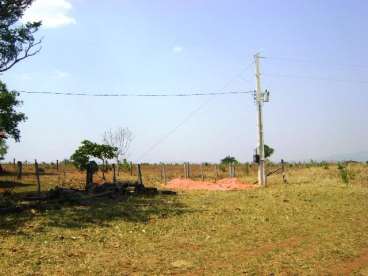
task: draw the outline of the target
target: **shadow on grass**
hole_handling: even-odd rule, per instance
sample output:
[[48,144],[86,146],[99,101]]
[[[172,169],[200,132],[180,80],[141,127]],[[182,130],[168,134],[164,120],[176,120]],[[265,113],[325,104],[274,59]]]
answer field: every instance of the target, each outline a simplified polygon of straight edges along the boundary
[[26,187],[33,186],[33,184],[29,184],[20,182],[15,181],[17,182],[2,180],[0,180],[0,189],[6,189],[22,187]]
[[78,228],[95,225],[103,226],[107,226],[114,221],[123,221],[141,223],[148,223],[152,218],[157,219],[163,219],[168,217],[181,215],[190,212],[194,212],[194,210],[189,208],[185,204],[181,203],[176,195],[152,195],[150,196],[144,195],[124,196],[120,196],[114,199],[99,198],[92,201],[84,202],[49,202],[35,203],[33,207],[17,214],[14,213],[2,215],[0,213],[0,231],[5,231],[11,234],[15,233],[20,230],[24,225],[40,218],[43,226],[59,227],[64,228]]

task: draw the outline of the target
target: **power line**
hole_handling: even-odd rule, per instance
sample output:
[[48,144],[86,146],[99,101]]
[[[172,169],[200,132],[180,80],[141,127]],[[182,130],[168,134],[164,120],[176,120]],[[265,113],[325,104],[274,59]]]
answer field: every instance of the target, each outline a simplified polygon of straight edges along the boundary
[[[164,135],[161,137],[154,143],[144,152],[137,158],[137,162],[141,161],[143,157],[144,157],[151,152],[177,131],[177,130],[190,120],[193,117],[201,110],[211,102],[215,99],[214,95],[206,94],[210,96],[207,100],[201,103],[198,107],[193,110],[181,121],[173,128]],[[244,70],[238,74],[233,78],[226,82],[222,88],[223,89],[227,88],[235,79],[240,78],[242,74],[246,71],[250,69],[253,64],[253,62],[251,62]],[[246,91],[242,94],[248,93],[252,93],[253,94],[256,92],[253,90],[251,91]]]
[[[320,66],[321,64],[321,63],[316,64],[318,60],[315,60],[317,59],[298,58],[288,57],[277,57],[267,56],[269,57],[264,57],[265,59],[278,60],[286,62],[296,63],[305,64],[311,64]],[[359,65],[355,64],[350,64],[331,62],[327,62],[323,60],[319,60],[320,61],[322,62],[322,66],[323,65],[333,66],[344,67],[344,68],[348,67],[356,69],[367,70],[368,70],[368,66]]]
[[294,75],[286,74],[273,74],[263,73],[264,76],[274,77],[285,78],[304,79],[320,81],[342,82],[351,83],[364,84],[368,84],[368,81],[359,80],[355,80],[337,79],[329,78],[313,76]]
[[30,91],[18,90],[20,91],[15,90],[15,92],[22,94],[29,94],[48,95],[71,96],[95,97],[184,97],[207,96],[213,96],[230,95],[234,95],[254,93],[254,90],[244,91],[236,91],[214,92],[205,92],[183,93],[168,94],[162,93],[155,94],[143,93],[136,94],[120,93],[113,94],[103,93],[81,93],[63,92],[41,91]]

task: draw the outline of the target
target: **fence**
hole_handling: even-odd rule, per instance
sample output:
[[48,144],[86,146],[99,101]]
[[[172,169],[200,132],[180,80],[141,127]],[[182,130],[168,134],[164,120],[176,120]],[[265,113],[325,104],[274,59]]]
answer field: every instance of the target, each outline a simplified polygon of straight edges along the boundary
[[[215,182],[220,179],[228,177],[233,177],[242,178],[252,182],[257,179],[257,164],[252,164],[248,163],[242,164],[211,164],[207,163],[199,164],[193,164],[186,162],[179,164],[140,164],[140,170],[137,170],[136,165],[132,163],[118,166],[106,164],[100,166],[100,170],[93,176],[93,182],[97,184],[106,182],[127,181],[135,181],[142,182],[146,185],[151,185],[166,184],[171,180],[177,178],[189,178],[194,180]],[[36,162],[23,162],[14,160],[13,163],[8,163],[2,164],[3,172],[0,177],[0,189],[4,190],[17,188],[17,191],[28,191],[32,189],[38,192],[42,190],[48,190],[57,186],[81,189],[85,189],[86,185],[86,173],[76,169],[72,163],[56,161],[52,163]],[[282,173],[284,182],[286,182],[284,163],[280,169],[278,164],[269,164],[268,168],[271,173],[275,172]],[[139,171],[142,171],[139,178]]]

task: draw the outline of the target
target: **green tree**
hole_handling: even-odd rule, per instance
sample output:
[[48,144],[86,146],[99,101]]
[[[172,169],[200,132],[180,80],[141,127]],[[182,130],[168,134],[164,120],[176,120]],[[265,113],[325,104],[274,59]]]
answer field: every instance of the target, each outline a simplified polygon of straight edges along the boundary
[[42,41],[34,39],[34,35],[41,26],[41,22],[27,22],[26,24],[22,24],[19,22],[26,9],[32,4],[33,0],[0,0],[0,73],[8,70],[21,61],[29,57],[36,55],[41,49],[40,45]]
[[19,107],[23,103],[17,98],[19,94],[13,91],[9,91],[4,83],[0,81],[0,128],[7,133],[8,137],[14,138],[14,140],[18,142],[20,139],[20,131],[18,127],[19,123],[26,120],[25,114],[17,111],[15,107]]
[[[8,138],[12,138],[19,143],[20,137],[19,123],[26,120],[25,114],[16,110],[22,103],[18,98],[18,93],[13,91],[9,91],[4,83],[0,81],[0,131],[6,133]],[[7,153],[7,147],[6,143],[5,138],[0,138],[0,160],[4,158],[5,154]],[[2,171],[1,166],[0,171]]]
[[[3,160],[5,155],[7,152],[7,146],[5,142],[6,141],[0,138],[0,160]],[[0,170],[1,172],[1,167]]]
[[221,160],[221,164],[226,165],[232,163],[238,163],[238,162],[235,157],[229,156],[227,156]]
[[265,144],[264,147],[264,152],[265,158],[269,158],[274,152],[274,149],[269,146]]
[[70,159],[71,159],[75,166],[81,170],[85,170],[87,167],[87,165],[91,158],[95,158],[100,160],[103,162],[106,160],[114,158],[116,155],[117,148],[107,145],[94,143],[90,141],[86,140],[85,140],[83,141],[82,141],[81,145],[73,154]]

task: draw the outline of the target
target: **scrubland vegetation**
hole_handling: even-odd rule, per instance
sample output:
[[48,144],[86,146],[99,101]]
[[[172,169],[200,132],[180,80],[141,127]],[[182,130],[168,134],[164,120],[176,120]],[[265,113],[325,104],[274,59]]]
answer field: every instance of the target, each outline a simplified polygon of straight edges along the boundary
[[[0,215],[0,273],[10,275],[60,275],[64,274],[81,275],[90,274],[113,275],[189,274],[193,275],[214,274],[285,275],[292,274],[327,275],[331,274],[352,275],[368,275],[368,164],[352,163],[343,165],[310,163],[301,165],[287,165],[288,185],[283,183],[280,175],[270,176],[268,187],[250,190],[225,192],[215,191],[202,191],[180,192],[176,195],[142,196],[131,196],[109,199],[101,199],[82,204],[76,202],[43,204],[22,212]],[[69,164],[66,168],[65,180],[62,166],[56,171],[55,166],[40,165],[45,169],[40,181],[44,190],[60,185],[70,185],[76,188],[83,187],[85,176]],[[36,189],[32,166],[28,166],[21,181],[14,183],[14,175],[1,176],[2,203],[17,200],[16,196]],[[142,170],[145,185],[165,188],[161,181],[159,165],[143,165]],[[236,172],[243,181],[251,182],[256,179],[256,166],[237,165]],[[168,178],[182,177],[183,165],[167,166]],[[135,179],[128,169],[118,175],[120,180]],[[206,178],[214,178],[214,166],[205,166]],[[193,166],[193,177],[200,179],[199,166]],[[106,173],[107,182],[112,177],[110,173]],[[101,175],[95,177],[96,182],[101,181]],[[10,170],[9,164],[4,169]]]

